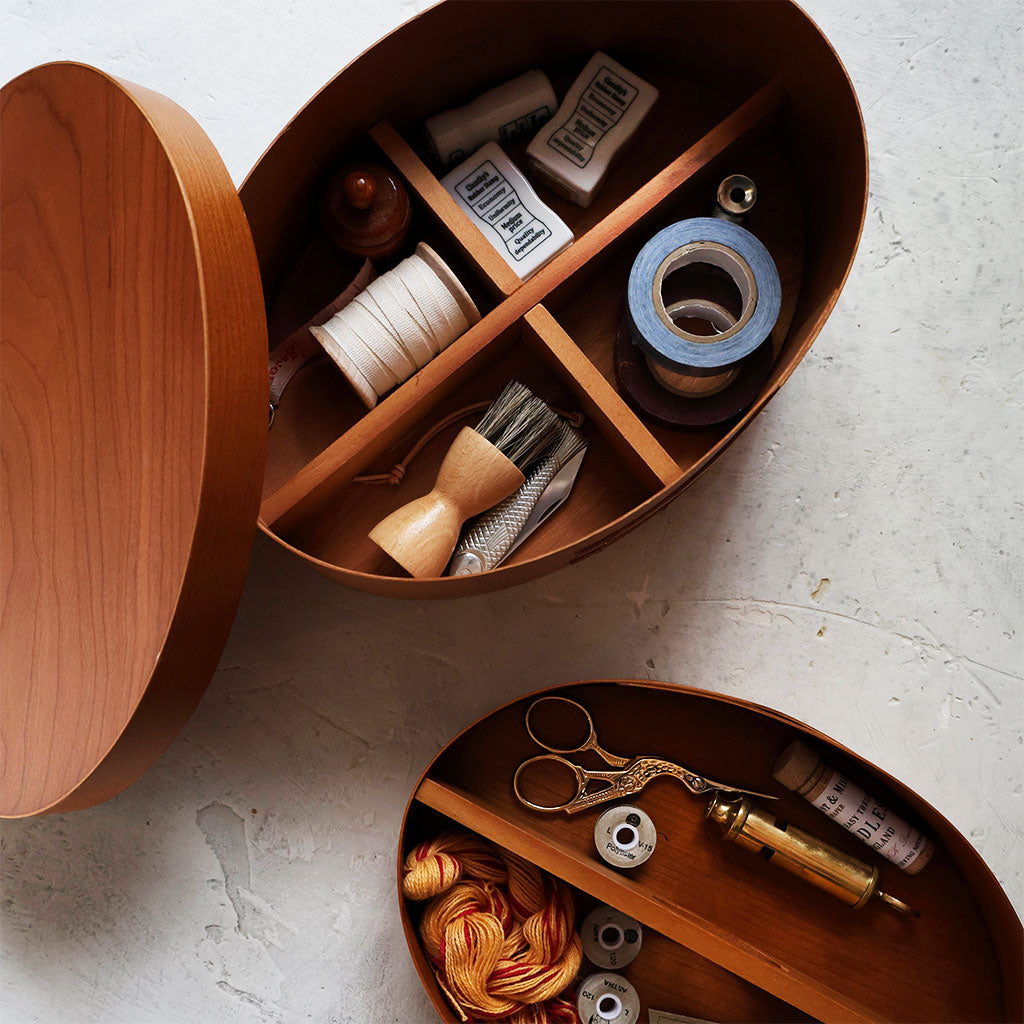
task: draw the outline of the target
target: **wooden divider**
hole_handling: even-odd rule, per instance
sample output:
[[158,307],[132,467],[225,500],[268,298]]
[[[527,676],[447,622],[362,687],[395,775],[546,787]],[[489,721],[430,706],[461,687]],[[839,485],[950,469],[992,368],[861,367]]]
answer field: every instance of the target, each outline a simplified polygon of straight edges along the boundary
[[422,200],[438,221],[449,231],[456,242],[480,270],[498,292],[505,296],[512,294],[522,283],[519,278],[440,183],[439,181],[388,120],[383,119],[371,128],[370,135],[417,196]]
[[555,320],[544,306],[538,305],[525,314],[525,322],[552,362],[558,366],[564,375],[579,384],[579,399],[584,410],[590,418],[604,427],[604,433],[633,472],[642,480],[658,490],[675,482],[682,474],[681,469],[606,379]]
[[[403,383],[338,439],[261,502],[260,520],[277,534],[285,533],[319,508],[365,466],[414,425],[437,398],[446,396],[476,365],[487,346],[540,303],[552,291],[701,172],[707,170],[771,124],[782,108],[786,94],[775,81],[763,87],[531,278],[513,288],[504,272],[512,273],[417,156],[387,121],[378,122],[371,134],[432,212],[450,228],[454,238],[506,298],[491,312],[418,373]],[[683,474],[671,459],[606,382],[599,382],[588,359],[543,312],[527,321],[568,376],[581,399],[610,432],[622,435],[618,447],[637,468],[643,479],[667,486]]]
[[709,960],[737,974],[766,991],[822,1021],[838,1021],[868,1024],[876,1019],[868,1007],[842,997],[821,981],[768,955],[732,933],[724,926],[689,912],[686,908],[667,903],[641,884],[589,857],[581,857],[577,852],[502,817],[455,787],[427,778],[421,782],[414,799],[531,862],[599,900],[618,909]]

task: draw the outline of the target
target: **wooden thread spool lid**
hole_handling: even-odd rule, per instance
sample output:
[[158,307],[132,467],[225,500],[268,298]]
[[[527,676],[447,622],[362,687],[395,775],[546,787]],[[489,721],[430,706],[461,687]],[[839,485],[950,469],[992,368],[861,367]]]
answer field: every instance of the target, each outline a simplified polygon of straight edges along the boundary
[[380,163],[364,161],[341,166],[329,179],[321,198],[321,219],[330,238],[342,250],[370,259],[385,258],[395,253],[404,243],[411,217],[411,206],[406,188],[393,172]]

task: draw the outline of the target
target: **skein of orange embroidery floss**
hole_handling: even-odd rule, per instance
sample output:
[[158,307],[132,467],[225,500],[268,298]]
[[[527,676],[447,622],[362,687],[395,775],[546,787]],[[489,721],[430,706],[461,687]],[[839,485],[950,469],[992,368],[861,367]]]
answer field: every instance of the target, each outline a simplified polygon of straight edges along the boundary
[[428,900],[420,922],[420,936],[442,987],[467,1021],[505,1020],[514,1024],[577,1024],[579,1019],[573,1000],[561,996],[577,976],[582,956],[580,939],[574,928],[575,910],[571,892],[563,883],[526,861],[486,841],[466,833],[447,832],[412,849],[403,864],[403,893],[410,900]]

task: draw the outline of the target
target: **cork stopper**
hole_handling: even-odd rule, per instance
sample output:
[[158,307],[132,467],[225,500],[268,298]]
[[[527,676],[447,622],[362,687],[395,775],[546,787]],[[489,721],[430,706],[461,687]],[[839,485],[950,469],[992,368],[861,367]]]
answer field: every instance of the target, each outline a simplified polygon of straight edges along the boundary
[[411,217],[411,204],[405,187],[394,172],[380,163],[367,160],[343,165],[332,174],[321,197],[321,219],[330,238],[342,250],[371,260],[386,258],[396,253],[405,241]]
[[806,795],[820,776],[824,768],[824,763],[818,755],[801,741],[797,740],[791,743],[779,757],[773,769],[775,779],[790,790]]

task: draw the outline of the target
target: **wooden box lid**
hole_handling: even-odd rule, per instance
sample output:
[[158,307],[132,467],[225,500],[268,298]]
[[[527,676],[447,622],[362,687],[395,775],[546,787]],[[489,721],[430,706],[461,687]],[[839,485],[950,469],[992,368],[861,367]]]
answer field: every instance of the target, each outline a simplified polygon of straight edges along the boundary
[[256,522],[266,445],[266,326],[255,250],[236,189],[209,139],[183,110],[164,97],[81,65],[58,63],[35,68],[9,83],[1,92],[3,146],[0,307],[2,386],[2,603],[0,729],[0,815],[15,816],[80,808],[109,798],[130,783],[164,750],[195,707],[216,666],[240,597]]

